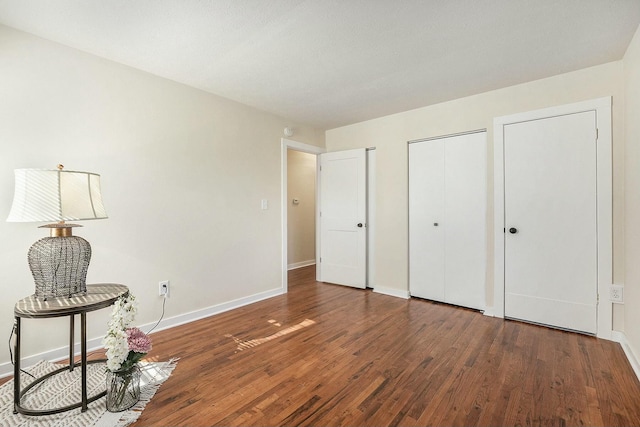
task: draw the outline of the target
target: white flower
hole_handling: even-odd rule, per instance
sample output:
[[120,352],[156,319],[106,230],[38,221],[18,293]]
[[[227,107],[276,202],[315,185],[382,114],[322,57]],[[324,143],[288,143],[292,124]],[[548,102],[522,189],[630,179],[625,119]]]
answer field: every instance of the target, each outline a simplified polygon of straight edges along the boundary
[[107,364],[107,368],[112,371],[119,370],[123,362],[127,359],[129,352],[126,330],[134,320],[137,312],[137,305],[135,301],[135,297],[130,293],[128,297],[121,297],[116,300],[113,310],[111,319],[108,323],[108,330],[106,335],[103,339],[103,345],[106,350]]

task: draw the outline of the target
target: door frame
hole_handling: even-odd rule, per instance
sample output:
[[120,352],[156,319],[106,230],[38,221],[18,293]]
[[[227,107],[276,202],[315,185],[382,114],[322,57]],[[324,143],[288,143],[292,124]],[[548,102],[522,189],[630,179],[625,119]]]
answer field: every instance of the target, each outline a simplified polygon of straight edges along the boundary
[[[316,156],[316,185],[315,189],[316,215],[316,265],[319,265],[319,261],[321,249],[320,222],[319,214],[320,210],[320,181],[319,154],[326,153],[326,148],[314,146],[285,138],[281,138],[281,225],[282,235],[281,258],[281,279],[282,293],[286,293],[288,289],[288,195],[287,153],[289,149],[308,153]],[[376,220],[375,216],[376,208],[375,200],[376,184],[375,174],[376,168],[376,147],[366,148],[367,162],[367,272],[366,288],[375,289],[375,228]],[[320,269],[316,267],[316,280],[321,282]]]
[[596,192],[597,196],[596,216],[597,220],[597,287],[598,291],[597,316],[597,337],[612,340],[612,303],[608,300],[609,288],[613,281],[612,220],[612,147],[611,96],[591,100],[494,118],[494,316],[504,318],[505,267],[504,160],[504,126],[515,123],[589,111],[596,111],[596,126],[598,131],[596,160],[597,174]]
[[319,264],[320,244],[319,221],[319,159],[318,155],[326,152],[325,148],[315,146],[283,138],[281,140],[281,216],[282,244],[281,252],[282,260],[281,268],[282,266],[281,284],[283,293],[288,292],[288,196],[287,153],[289,149],[316,155],[316,182],[315,186],[316,226],[316,249],[315,253],[317,266]]

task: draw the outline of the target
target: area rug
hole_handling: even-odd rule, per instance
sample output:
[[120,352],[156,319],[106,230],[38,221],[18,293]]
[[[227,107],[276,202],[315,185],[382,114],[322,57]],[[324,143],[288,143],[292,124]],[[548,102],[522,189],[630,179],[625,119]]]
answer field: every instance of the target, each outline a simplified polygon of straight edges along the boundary
[[[82,427],[86,426],[105,427],[124,427],[137,420],[145,406],[151,399],[160,386],[170,375],[177,363],[177,358],[166,362],[140,362],[141,374],[141,399],[136,405],[127,411],[116,413],[107,412],[104,397],[89,404],[87,412],[82,412],[79,408],[59,414],[36,417],[13,413],[13,379],[0,386],[0,427]],[[22,406],[31,409],[42,409],[66,406],[80,401],[80,369],[76,368],[73,372],[65,372],[55,375],[32,389],[22,398]],[[106,373],[104,363],[87,365],[87,392],[90,397],[105,390]],[[56,369],[62,366],[45,361],[41,361],[27,370],[37,378]],[[21,377],[21,389],[34,380],[31,377],[23,373]]]

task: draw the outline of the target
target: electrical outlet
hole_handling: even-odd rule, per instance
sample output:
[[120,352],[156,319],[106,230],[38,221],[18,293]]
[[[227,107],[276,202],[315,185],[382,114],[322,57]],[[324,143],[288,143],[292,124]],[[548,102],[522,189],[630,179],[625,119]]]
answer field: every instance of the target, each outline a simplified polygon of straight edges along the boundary
[[164,280],[166,281],[160,281],[159,284],[159,296],[162,296],[166,298],[169,298],[170,292],[170,284],[169,280]]
[[622,303],[624,302],[623,293],[623,285],[610,285],[610,301],[616,303]]

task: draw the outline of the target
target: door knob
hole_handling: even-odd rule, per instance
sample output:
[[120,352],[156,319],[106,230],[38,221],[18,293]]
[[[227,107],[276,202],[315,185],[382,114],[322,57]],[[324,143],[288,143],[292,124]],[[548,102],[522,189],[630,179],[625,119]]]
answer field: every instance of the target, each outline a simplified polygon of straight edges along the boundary
[[363,224],[362,223],[358,223],[357,226],[357,227],[362,228],[363,226]]
[[517,228],[511,227],[509,230],[510,233],[512,234],[516,234],[518,232]]

